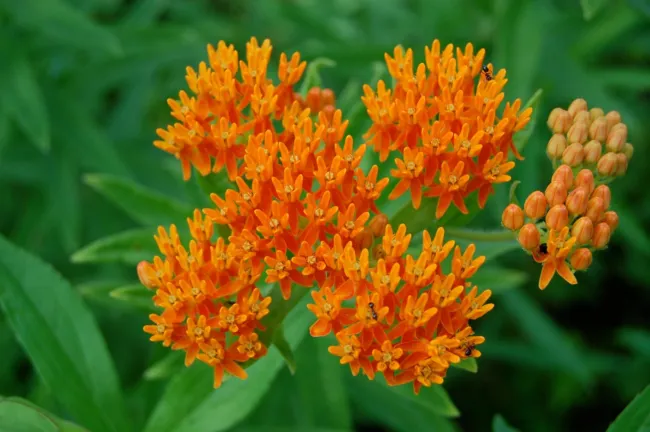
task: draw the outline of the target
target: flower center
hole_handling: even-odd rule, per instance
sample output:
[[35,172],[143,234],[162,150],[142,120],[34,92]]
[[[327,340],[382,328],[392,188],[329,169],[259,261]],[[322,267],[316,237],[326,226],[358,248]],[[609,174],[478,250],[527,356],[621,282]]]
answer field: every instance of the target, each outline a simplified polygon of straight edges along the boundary
[[315,256],[312,255],[307,258],[307,262],[309,265],[313,265],[316,264],[317,260]]
[[331,310],[332,312],[333,306],[329,303],[325,303],[323,306],[323,310],[327,313],[329,313]]
[[270,227],[274,229],[278,227],[279,225],[279,221],[275,218],[271,218],[269,222]]
[[285,267],[285,265],[283,263],[279,262],[275,264],[275,270],[279,272],[284,271]]
[[321,218],[324,214],[324,213],[323,209],[319,208],[317,208],[314,213],[316,217]]
[[261,165],[257,165],[255,170],[256,170],[257,173],[261,173],[264,169],[264,166],[260,164]]
[[453,104],[449,104],[446,106],[446,110],[449,112],[453,112],[455,109],[455,108]]
[[200,292],[199,288],[195,287],[194,286],[191,290],[191,292],[192,296],[196,297],[197,296],[201,293]]
[[452,183],[452,185],[457,183],[457,177],[453,174],[449,176],[448,180],[451,185]]
[[346,354],[351,354],[354,350],[354,348],[349,344],[345,344],[347,345],[343,346],[343,349]]
[[251,250],[252,249],[252,245],[249,241],[245,241],[242,246],[243,250],[247,251],[247,252]]
[[390,277],[387,275],[383,275],[381,279],[381,283],[386,285],[389,284],[390,280]]
[[384,363],[390,363],[392,360],[392,354],[388,352],[386,352],[382,354],[382,359]]
[[251,198],[251,194],[250,194],[246,192],[242,194],[242,197],[245,201],[249,201]]
[[471,142],[469,140],[465,140],[461,143],[461,147],[465,149],[469,149],[471,146]]
[[414,171],[416,166],[414,162],[413,161],[409,161],[406,165],[406,168],[410,171]]
[[327,181],[331,181],[334,180],[335,177],[333,172],[329,171],[325,173],[325,178]]
[[170,304],[174,304],[177,300],[177,299],[175,295],[169,295],[168,297],[168,301]]
[[344,226],[348,230],[353,230],[355,227],[355,225],[353,221],[347,221]]
[[226,322],[229,324],[233,324],[235,322],[235,318],[234,314],[228,314],[226,318]]
[[198,327],[197,326],[194,330],[195,337],[196,336],[200,336],[204,333],[203,332],[202,328]]
[[284,188],[284,192],[288,194],[290,194],[292,191],[293,193],[294,187],[291,185],[286,185]]
[[158,333],[160,334],[164,333],[166,328],[165,325],[161,324],[158,324],[156,328]]

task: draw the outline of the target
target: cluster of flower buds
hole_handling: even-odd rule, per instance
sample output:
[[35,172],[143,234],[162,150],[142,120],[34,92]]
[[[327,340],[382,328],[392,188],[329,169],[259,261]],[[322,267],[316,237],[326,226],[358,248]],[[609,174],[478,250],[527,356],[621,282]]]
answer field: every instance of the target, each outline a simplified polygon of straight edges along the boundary
[[538,286],[542,289],[546,288],[555,273],[571,284],[578,283],[573,272],[586,270],[591,265],[593,252],[606,247],[619,222],[617,212],[610,210],[611,191],[608,185],[615,177],[625,173],[632,151],[632,145],[627,142],[627,128],[616,111],[604,114],[602,109],[596,108],[588,110],[585,100],[576,99],[567,110],[557,108],[552,111],[548,120],[548,126],[555,134],[548,143],[547,154],[554,164],[562,162],[555,170],[550,183],[544,191],[534,191],[526,198],[523,209],[514,202],[506,207],[502,215],[502,225],[508,229],[516,232],[519,243],[537,262],[543,264]]
[[633,154],[633,146],[627,142],[628,136],[628,130],[626,125],[622,123],[620,114],[615,111],[611,111],[606,114],[599,108],[588,109],[585,99],[577,99],[572,102],[567,110],[556,108],[549,115],[547,125],[554,134],[547,144],[547,154],[554,164],[563,163],[576,170],[587,168],[592,170],[599,179],[610,179],[614,177],[624,175],[627,170],[628,164]]

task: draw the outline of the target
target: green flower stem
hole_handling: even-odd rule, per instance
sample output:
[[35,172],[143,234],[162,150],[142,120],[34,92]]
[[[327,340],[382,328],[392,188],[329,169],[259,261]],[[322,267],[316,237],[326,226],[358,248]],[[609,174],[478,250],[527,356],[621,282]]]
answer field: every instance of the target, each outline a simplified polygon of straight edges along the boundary
[[493,242],[506,241],[511,241],[515,238],[513,232],[507,230],[493,231],[487,231],[471,230],[453,227],[445,227],[445,234],[452,238],[461,239],[472,241],[489,241]]

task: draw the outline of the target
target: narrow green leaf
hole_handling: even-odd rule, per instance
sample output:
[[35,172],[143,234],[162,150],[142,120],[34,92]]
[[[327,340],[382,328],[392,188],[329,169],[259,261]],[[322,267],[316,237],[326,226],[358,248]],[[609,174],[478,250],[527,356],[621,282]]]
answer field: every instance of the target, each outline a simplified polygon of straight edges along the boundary
[[430,387],[422,387],[419,395],[415,395],[412,386],[408,385],[392,386],[388,386],[382,376],[375,380],[388,388],[396,395],[411,404],[439,416],[452,418],[459,417],[460,413],[458,409],[454,404],[445,389],[440,385],[433,385]]
[[486,256],[487,259],[493,259],[503,254],[521,248],[515,239],[515,235],[510,231],[506,230],[490,231],[478,230],[460,227],[446,227],[445,232],[445,239],[449,240],[453,240],[462,248],[466,248],[471,244],[476,245],[476,254]]
[[533,108],[533,112],[531,116],[531,119],[524,129],[517,132],[513,137],[513,141],[517,150],[521,153],[535,130],[539,116],[539,106],[543,93],[543,89],[538,89],[530,98],[526,103],[522,109]]
[[624,7],[617,7],[605,16],[599,17],[595,24],[589,27],[587,31],[583,32],[580,38],[574,45],[573,50],[575,54],[581,57],[586,57],[595,55],[606,48],[623,34],[642,22],[645,18],[632,8]]
[[517,180],[512,183],[510,188],[509,191],[509,203],[512,204],[520,205],[519,201],[516,195],[516,191],[518,187],[521,183],[521,181]]
[[155,363],[145,370],[143,377],[144,379],[149,381],[165,379],[169,378],[180,371],[181,371],[184,366],[184,354],[180,351],[173,351],[159,361]]
[[617,339],[619,343],[627,347],[631,351],[643,356],[650,358],[650,332],[642,329],[623,328],[617,331]]
[[492,432],[518,432],[518,430],[509,425],[503,417],[498,413],[493,419],[492,428]]
[[139,283],[118,287],[110,292],[109,296],[135,307],[143,309],[148,311],[155,310],[155,306],[152,300],[152,292]]
[[96,240],[74,253],[71,257],[71,261],[75,263],[120,262],[126,264],[135,265],[144,260],[151,261],[154,256],[160,253],[153,237],[156,232],[155,228],[144,228],[131,230],[109,236]]
[[8,116],[13,119],[23,132],[37,148],[46,154],[50,149],[51,142],[50,131],[50,123],[44,98],[37,78],[26,58],[21,55],[13,55],[4,65],[5,70],[0,67],[2,82],[1,86],[3,95],[1,102]]
[[292,375],[296,373],[296,369],[297,367],[293,352],[289,344],[284,335],[283,325],[279,325],[275,330],[272,338],[273,344],[277,349],[285,361],[288,368]]
[[315,59],[309,63],[307,67],[305,72],[305,76],[299,92],[303,97],[306,97],[308,91],[313,87],[322,87],[322,79],[320,75],[320,69],[323,67],[332,67],[336,66],[336,62],[328,58],[321,57]]
[[583,11],[583,16],[586,21],[588,21],[595,17],[600,11],[602,9],[611,1],[609,0],[579,0]]
[[0,425],[5,426],[10,425],[10,429],[3,429],[4,432],[16,432],[20,431],[31,432],[44,432],[52,430],[50,425],[53,425],[56,432],[88,432],[87,430],[73,423],[61,419],[33,403],[27,400],[14,396],[5,398],[0,397]]
[[172,223],[179,224],[192,215],[193,210],[190,206],[176,201],[164,195],[135,183],[129,180],[106,174],[89,174],[84,177],[87,184],[121,208],[136,221],[144,225],[168,225]]
[[10,243],[0,236],[0,305],[8,322],[41,377],[56,397],[79,422],[94,431],[128,431],[128,425],[117,374],[101,334],[92,315],[69,284],[47,264]]
[[510,290],[501,297],[500,301],[516,322],[518,328],[535,344],[541,349],[552,353],[560,368],[573,375],[584,384],[589,383],[592,378],[591,374],[584,362],[584,358],[574,344],[571,343],[561,328],[557,326],[545,312],[524,293],[518,290]]
[[[212,389],[212,370],[204,365],[198,364],[184,370],[173,378],[148,421],[145,432],[216,432],[226,430],[245,418],[255,407],[266,393],[276,375],[286,363],[275,347],[271,347],[267,356],[252,364],[247,370],[248,376],[247,380],[227,379],[220,389]],[[306,297],[286,316],[285,335],[291,348],[295,349],[307,333],[307,328],[315,320],[313,315],[306,307]]]
[[456,368],[468,371],[472,373],[477,373],[478,371],[478,366],[477,362],[475,358],[467,358],[458,363],[452,363],[451,365]]
[[529,275],[523,271],[502,267],[495,265],[486,265],[480,269],[471,279],[471,283],[479,287],[479,291],[483,291],[489,288],[495,295],[500,295],[523,285],[529,279]]
[[0,7],[6,10],[19,24],[39,33],[45,38],[65,45],[87,50],[91,52],[103,51],[115,55],[121,53],[121,47],[118,39],[107,29],[95,23],[81,12],[62,0],[49,0],[45,8],[40,0],[24,0],[19,2],[11,1],[0,2]]
[[607,430],[607,432],[647,432],[650,428],[650,386],[647,386],[642,392],[638,394],[626,408],[620,414]]
[[49,215],[60,236],[65,252],[70,253],[79,247],[81,232],[81,207],[79,191],[79,172],[76,161],[73,157],[60,156],[55,158],[55,165],[51,168],[52,175],[47,187],[49,206]]
[[131,7],[128,14],[121,20],[120,25],[123,26],[145,26],[152,23],[170,7],[171,0],[143,0],[134,4]]

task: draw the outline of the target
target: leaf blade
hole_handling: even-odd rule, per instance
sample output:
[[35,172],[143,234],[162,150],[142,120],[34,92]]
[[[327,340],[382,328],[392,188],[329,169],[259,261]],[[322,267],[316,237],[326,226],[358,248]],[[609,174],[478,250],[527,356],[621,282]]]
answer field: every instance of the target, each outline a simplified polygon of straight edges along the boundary
[[71,257],[71,262],[77,263],[120,262],[126,264],[136,264],[143,260],[151,260],[153,256],[159,253],[154,237],[155,229],[144,228],[126,231],[98,239],[90,243],[74,253]]

